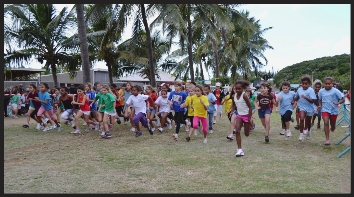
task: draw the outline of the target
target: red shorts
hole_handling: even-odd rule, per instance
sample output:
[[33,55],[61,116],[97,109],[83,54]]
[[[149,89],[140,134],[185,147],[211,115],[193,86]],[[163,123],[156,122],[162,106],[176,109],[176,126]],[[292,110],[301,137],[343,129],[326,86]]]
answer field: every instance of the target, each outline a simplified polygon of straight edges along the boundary
[[329,116],[331,120],[336,120],[338,115],[331,115],[330,113],[326,112],[322,112],[321,115],[322,113],[322,117]]
[[248,115],[240,115],[238,113],[236,117],[240,119],[242,119],[243,122],[249,122]]

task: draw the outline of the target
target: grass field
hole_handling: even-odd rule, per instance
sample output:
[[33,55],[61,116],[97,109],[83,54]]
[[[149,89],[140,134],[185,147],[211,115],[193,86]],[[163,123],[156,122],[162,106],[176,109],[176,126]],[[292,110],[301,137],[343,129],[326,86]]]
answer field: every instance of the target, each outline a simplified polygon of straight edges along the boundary
[[[128,125],[114,125],[111,139],[102,139],[97,131],[84,132],[80,135],[70,134],[71,128],[65,125],[63,131],[58,133],[56,129],[47,132],[35,131],[35,125],[31,119],[33,125],[28,129],[22,128],[23,119],[17,119],[18,124],[4,127],[4,193],[351,193],[351,153],[344,154],[340,159],[336,156],[350,145],[350,137],[338,145],[334,144],[344,137],[349,128],[342,128],[343,122],[330,136],[332,146],[323,146],[325,139],[323,130],[313,129],[312,140],[298,141],[299,131],[294,129],[295,123],[291,123],[292,136],[288,141],[284,141],[284,136],[279,134],[281,127],[279,114],[274,112],[271,116],[271,130],[269,143],[264,142],[264,131],[256,112],[255,116],[256,128],[247,138],[242,134],[242,140],[245,156],[235,158],[236,142],[227,140],[226,137],[229,132],[229,122],[225,117],[214,125],[214,133],[208,135],[208,143],[204,145],[202,135],[192,136],[190,142],[186,142],[185,126],[181,128],[178,142],[174,141],[171,136],[175,129],[165,130],[162,135],[156,130],[152,137],[144,128],[142,136],[136,138]],[[12,118],[4,118],[5,123]]]

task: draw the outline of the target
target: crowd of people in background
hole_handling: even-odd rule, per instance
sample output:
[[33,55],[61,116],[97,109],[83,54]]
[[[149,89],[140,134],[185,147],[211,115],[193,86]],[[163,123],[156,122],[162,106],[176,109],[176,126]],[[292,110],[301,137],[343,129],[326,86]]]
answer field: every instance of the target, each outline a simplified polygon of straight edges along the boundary
[[[278,94],[273,93],[269,82],[265,81],[260,84],[260,92],[254,96],[248,80],[237,80],[230,89],[223,90],[220,82],[216,83],[215,90],[209,85],[200,85],[193,82],[184,86],[179,82],[175,82],[173,92],[168,84],[163,83],[157,87],[146,86],[145,90],[140,86],[128,82],[118,86],[114,84],[107,85],[98,83],[94,85],[90,83],[82,84],[76,87],[72,84],[68,87],[54,87],[50,89],[47,83],[42,83],[38,87],[31,83],[29,87],[17,86],[5,88],[4,117],[10,116],[6,109],[11,109],[11,116],[16,119],[21,115],[27,115],[23,128],[29,128],[31,118],[36,122],[36,129],[45,132],[54,129],[63,130],[62,124],[70,125],[72,129],[71,134],[80,134],[83,130],[88,133],[92,130],[98,131],[102,138],[108,139],[112,137],[111,133],[116,124],[130,125],[130,131],[134,132],[135,138],[143,135],[143,127],[151,136],[157,131],[162,134],[167,129],[172,130],[174,124],[173,140],[178,141],[181,128],[185,127],[187,134],[186,141],[190,142],[192,134],[196,135],[203,133],[203,143],[207,143],[208,135],[215,132],[213,125],[226,116],[230,122],[230,130],[225,132],[227,140],[234,140],[236,135],[237,147],[235,157],[244,156],[244,151],[242,147],[241,132],[242,128],[246,137],[255,129],[254,115],[256,110],[264,131],[264,139],[267,144],[270,140],[271,129],[270,120],[274,107],[281,117],[280,135],[284,135],[287,141],[292,134],[290,128],[290,122],[294,122],[293,113],[295,111],[296,127],[299,131],[299,142],[305,139],[311,139],[311,131],[317,117],[317,129],[321,129],[321,119],[325,135],[325,145],[330,145],[329,132],[335,130],[338,109],[338,105],[344,102],[344,95],[333,86],[333,79],[329,77],[312,85],[309,76],[303,76],[296,92],[292,91],[288,80],[282,83]],[[350,91],[345,96],[350,100]],[[79,121],[83,119],[83,126]]]

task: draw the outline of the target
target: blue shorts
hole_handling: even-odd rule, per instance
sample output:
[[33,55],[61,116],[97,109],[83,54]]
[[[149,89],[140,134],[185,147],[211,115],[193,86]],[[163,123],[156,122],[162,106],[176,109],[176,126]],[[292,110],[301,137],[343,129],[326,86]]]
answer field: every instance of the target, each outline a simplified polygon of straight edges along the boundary
[[97,108],[95,107],[91,108],[90,107],[90,111],[94,113],[97,112]]
[[258,109],[258,115],[260,119],[265,118],[265,114],[270,114],[271,112],[270,113],[270,108],[266,108],[268,109]]
[[304,109],[300,108],[302,109],[299,109],[300,113],[302,111],[304,111],[306,116],[312,116],[316,113],[312,112],[308,112]]
[[147,108],[146,113],[150,112],[151,113],[156,114],[156,110],[152,109],[148,109]]

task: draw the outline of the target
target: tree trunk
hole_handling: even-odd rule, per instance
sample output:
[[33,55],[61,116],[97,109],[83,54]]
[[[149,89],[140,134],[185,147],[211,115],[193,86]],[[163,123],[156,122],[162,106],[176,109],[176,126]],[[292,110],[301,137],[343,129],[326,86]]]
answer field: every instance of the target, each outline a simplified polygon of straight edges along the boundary
[[58,84],[57,76],[56,65],[54,64],[51,65],[51,70],[53,78],[54,84],[55,85],[58,87],[59,87]]
[[200,62],[200,74],[201,72],[200,76],[201,74],[202,84],[206,83],[203,81],[205,80],[204,77],[203,69],[202,62]]
[[80,42],[81,58],[82,62],[83,78],[83,82],[85,83],[90,82],[91,84],[90,69],[90,64],[88,50],[88,45],[87,41],[86,28],[84,10],[84,4],[76,4],[77,17],[78,23],[78,33]]
[[189,66],[190,70],[191,82],[195,82],[194,75],[193,62],[192,45],[193,44],[192,41],[192,26],[190,18],[188,16],[188,46],[187,44],[189,59]]
[[218,81],[219,75],[219,67],[218,62],[219,64],[218,59],[218,47],[216,42],[214,40],[213,42],[213,49],[214,53],[215,65],[215,77]]
[[156,87],[155,71],[154,64],[153,52],[151,40],[151,36],[149,28],[147,21],[145,9],[144,4],[140,4],[142,14],[143,22],[145,28],[146,34],[146,38],[149,51],[149,56],[150,74],[150,82],[152,87]]
[[106,65],[108,68],[109,79],[110,85],[113,84],[112,70],[112,66],[111,65],[107,63]]

